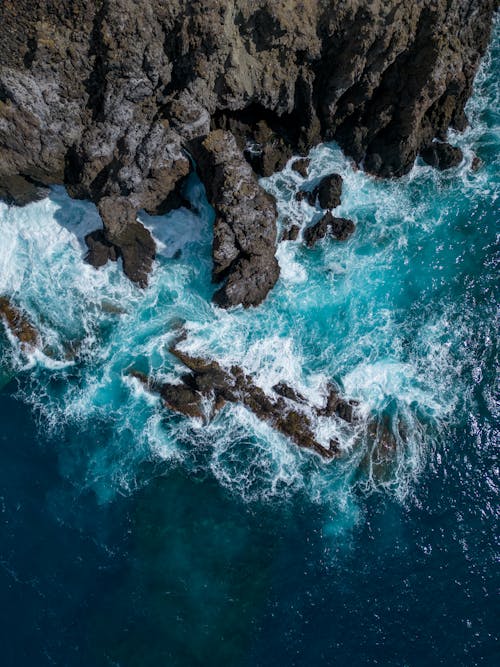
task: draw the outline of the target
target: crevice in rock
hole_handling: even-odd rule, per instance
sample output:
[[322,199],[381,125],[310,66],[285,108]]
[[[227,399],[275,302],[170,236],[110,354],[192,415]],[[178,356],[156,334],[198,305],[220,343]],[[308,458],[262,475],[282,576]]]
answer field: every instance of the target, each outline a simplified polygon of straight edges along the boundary
[[95,14],[89,41],[89,57],[93,63],[92,70],[88,78],[84,83],[88,95],[87,106],[92,112],[92,117],[94,121],[102,118],[104,113],[104,105],[106,89],[107,64],[106,60],[108,49],[104,35],[104,23],[109,10],[109,0],[102,0],[100,5]]

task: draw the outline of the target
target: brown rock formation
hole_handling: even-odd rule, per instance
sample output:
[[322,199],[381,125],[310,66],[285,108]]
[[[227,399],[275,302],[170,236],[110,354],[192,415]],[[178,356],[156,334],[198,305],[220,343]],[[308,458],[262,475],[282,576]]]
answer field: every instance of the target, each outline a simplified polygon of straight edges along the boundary
[[226,402],[241,403],[260,418],[300,447],[313,451],[326,459],[332,459],[339,455],[338,443],[332,439],[328,448],[319,443],[314,433],[311,416],[336,416],[350,423],[354,420],[353,410],[357,404],[341,398],[336,387],[330,385],[326,406],[322,408],[308,405],[306,399],[283,381],[272,388],[278,398],[265,393],[241,367],[234,366],[227,370],[215,361],[191,356],[174,345],[170,349],[171,353],[191,371],[182,377],[182,382],[178,384],[158,383],[144,374],[136,371],[131,371],[131,375],[140,381],[151,390],[159,394],[168,408],[189,417],[205,418],[203,405],[209,398],[212,402],[212,411],[218,411]]
[[32,325],[27,316],[6,297],[0,297],[0,318],[14,337],[18,339],[22,346],[26,349],[31,349],[40,346],[41,341],[39,333],[36,328]]
[[[136,220],[136,211],[163,212],[179,197],[172,196],[192,167],[186,150],[217,128],[235,133],[240,154],[244,154],[259,173],[267,174],[281,167],[294,151],[303,154],[321,139],[336,139],[354,160],[380,176],[399,176],[410,169],[418,152],[426,150],[435,137],[442,141],[449,126],[462,129],[466,123],[464,108],[478,63],[489,39],[491,19],[498,0],[347,0],[335,3],[325,0],[104,0],[95,3],[84,0],[5,0],[0,5],[3,40],[0,61],[0,195],[21,204],[39,195],[39,187],[64,182],[72,196],[90,199],[98,204],[103,218],[103,239],[122,255],[127,275],[144,285],[154,257],[154,241]],[[228,287],[217,293],[221,305],[258,303],[278,278],[276,263],[262,261],[260,234],[252,235],[260,247],[242,250],[227,268]],[[250,212],[254,196],[256,220],[265,238],[273,243],[275,222],[263,209],[258,185],[251,185],[245,210]],[[219,189],[208,170],[199,172],[217,207],[228,209],[230,202],[218,203],[218,192],[227,195],[227,188]],[[232,225],[239,215],[225,215]],[[237,160],[233,144],[231,159]]]

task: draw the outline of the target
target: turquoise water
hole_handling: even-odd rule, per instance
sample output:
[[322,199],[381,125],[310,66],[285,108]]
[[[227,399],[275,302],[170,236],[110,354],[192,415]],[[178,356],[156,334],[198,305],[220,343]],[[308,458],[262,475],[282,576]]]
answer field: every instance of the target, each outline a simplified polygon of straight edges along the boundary
[[[345,178],[341,215],[354,219],[358,229],[348,242],[325,241],[312,250],[292,241],[279,244],[280,280],[266,302],[257,309],[222,311],[211,305],[211,212],[199,181],[193,176],[186,191],[194,207],[159,218],[140,216],[158,241],[159,255],[148,290],[135,289],[115,264],[97,272],[83,262],[85,234],[100,225],[95,208],[55,188],[48,199],[18,210],[0,203],[0,290],[25,309],[42,334],[45,350],[27,353],[3,334],[0,406],[4,427],[2,586],[11,612],[4,625],[8,664],[129,665],[270,664],[495,664],[498,606],[494,597],[498,551],[495,535],[498,496],[496,366],[497,355],[499,142],[498,32],[481,69],[468,110],[471,128],[451,140],[464,149],[464,164],[443,174],[418,162],[408,176],[396,181],[379,181],[355,170],[334,144],[315,148],[307,183],[289,167],[262,183],[277,198],[281,225],[286,217],[303,226],[321,217],[321,211],[295,201],[297,187],[311,187],[320,176],[335,170]],[[329,464],[297,448],[240,406],[227,406],[209,425],[172,414],[127,375],[131,367],[174,381],[183,371],[167,350],[180,320],[189,330],[185,349],[244,367],[265,390],[284,379],[317,404],[325,398],[328,381],[337,380],[346,395],[359,401],[359,421],[354,428],[323,417],[314,425],[319,439],[339,438],[344,456]],[[397,462],[381,477],[363,465],[369,420],[388,417],[398,438]],[[470,168],[474,153],[485,162],[476,173]]]

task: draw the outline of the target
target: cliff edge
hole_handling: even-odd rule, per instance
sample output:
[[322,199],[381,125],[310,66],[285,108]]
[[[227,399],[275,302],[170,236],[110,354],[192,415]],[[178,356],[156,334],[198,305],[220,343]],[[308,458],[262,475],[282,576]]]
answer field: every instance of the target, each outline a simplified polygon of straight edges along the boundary
[[195,164],[217,215],[214,236],[214,280],[224,282],[216,297],[220,305],[255,305],[263,300],[278,278],[279,270],[274,255],[276,237],[274,201],[260,187],[256,178],[281,168],[292,154],[304,154],[319,141],[336,139],[348,155],[369,172],[389,178],[408,172],[419,152],[447,165],[430,147],[434,139],[444,141],[448,127],[465,128],[464,109],[480,59],[488,43],[493,13],[498,7],[497,0],[173,0],[93,0],[49,0],[42,2],[4,0],[0,5],[3,38],[0,59],[0,196],[12,203],[23,204],[44,193],[44,186],[64,183],[73,197],[90,199],[98,205],[104,228],[89,236],[89,260],[97,265],[121,256],[126,274],[139,285],[145,285],[155,256],[155,241],[135,217],[140,209],[158,215],[180,204],[180,186]]

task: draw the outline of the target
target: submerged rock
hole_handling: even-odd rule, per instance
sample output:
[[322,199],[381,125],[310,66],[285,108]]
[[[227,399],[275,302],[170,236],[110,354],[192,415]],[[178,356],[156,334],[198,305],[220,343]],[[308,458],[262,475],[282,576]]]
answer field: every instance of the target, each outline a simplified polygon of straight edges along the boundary
[[292,164],[292,170],[300,174],[303,178],[307,178],[310,162],[310,158],[302,158],[295,160]]
[[262,302],[279,277],[279,267],[275,254],[277,232],[276,223],[277,213],[275,201],[260,185],[231,134],[223,130],[214,130],[201,142],[193,146],[201,178],[206,184],[207,197],[216,211],[216,219],[214,223],[213,260],[213,278],[215,282],[225,281],[214,297],[215,302],[225,308],[241,304],[245,307],[255,306]]
[[406,429],[402,421],[398,420],[394,424],[389,416],[386,414],[369,420],[366,430],[366,451],[359,465],[359,474],[369,479],[376,485],[390,483],[394,478],[400,452],[399,449],[398,440],[404,443],[407,439]]
[[433,142],[428,146],[421,150],[420,154],[423,160],[428,164],[441,170],[445,170],[459,165],[463,158],[463,153],[461,149],[453,146],[445,142]]
[[11,302],[7,297],[0,297],[0,318],[13,336],[18,339],[22,346],[29,349],[40,347],[41,343],[41,338],[39,332],[30,321],[25,313]]
[[471,167],[471,171],[475,172],[479,171],[482,167],[484,163],[482,159],[476,155],[475,154],[472,160]]
[[320,183],[314,191],[317,196],[320,207],[324,209],[333,209],[340,205],[343,181],[342,177],[339,174],[333,173],[322,178]]

